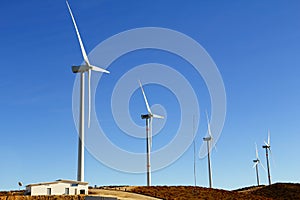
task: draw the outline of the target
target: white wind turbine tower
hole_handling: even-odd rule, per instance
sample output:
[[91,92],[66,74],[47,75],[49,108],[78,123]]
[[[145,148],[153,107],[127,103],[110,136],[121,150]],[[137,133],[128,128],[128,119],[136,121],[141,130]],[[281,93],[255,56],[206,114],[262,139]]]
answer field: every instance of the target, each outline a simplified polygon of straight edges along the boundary
[[142,86],[141,82],[139,81],[140,88],[141,88],[145,103],[147,108],[148,114],[142,115],[141,114],[141,118],[146,120],[146,142],[147,160],[147,186],[151,186],[151,172],[150,157],[152,145],[152,119],[155,118],[163,119],[165,117],[155,114],[153,114],[148,103],[145,93]]
[[85,106],[84,102],[85,92],[84,87],[85,89],[85,72],[88,72],[88,127],[90,127],[91,102],[91,71],[96,71],[100,72],[109,73],[107,70],[91,65],[89,61],[82,41],[73,15],[70,7],[68,1],[66,1],[67,6],[73,22],[74,27],[76,31],[77,36],[80,46],[82,54],[85,64],[78,66],[72,66],[72,69],[73,73],[80,73],[81,80],[80,87],[80,109],[79,113],[80,117],[79,126],[79,136],[78,157],[78,169],[77,180],[80,181],[84,181],[84,137],[85,125],[84,121],[85,117],[84,115],[85,111]]
[[268,130],[268,142],[264,142],[266,141],[263,142],[266,144],[261,147],[264,148],[266,151],[266,158],[267,164],[268,180],[270,186],[271,184],[271,178],[270,171],[269,160],[269,156],[268,151],[270,151],[271,153],[270,146],[271,148],[270,143],[270,133]]
[[256,159],[252,161],[254,162],[253,169],[255,166],[256,170],[256,174],[257,182],[258,187],[260,185],[259,180],[259,178],[258,165],[259,163],[264,170],[265,170],[265,169],[261,162],[260,161],[258,154],[258,151],[256,143],[255,142],[256,155]]
[[208,137],[204,137],[203,140],[207,142],[208,159],[208,164],[209,180],[209,188],[212,188],[212,174],[211,169],[210,154],[210,142],[213,138],[211,133],[210,124],[207,113],[206,114],[208,126]]

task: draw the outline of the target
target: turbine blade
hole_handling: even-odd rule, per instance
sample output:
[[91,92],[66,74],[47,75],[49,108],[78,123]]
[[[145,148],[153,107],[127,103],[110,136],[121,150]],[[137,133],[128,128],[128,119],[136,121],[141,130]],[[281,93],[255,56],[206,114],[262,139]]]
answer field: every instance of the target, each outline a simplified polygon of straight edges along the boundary
[[90,69],[94,71],[96,71],[106,73],[110,73],[110,72],[102,68],[96,66],[90,65]]
[[159,115],[155,114],[152,114],[152,117],[155,118],[164,119],[164,116]]
[[268,129],[268,146],[270,146],[270,131]]
[[209,121],[207,110],[206,111],[206,117],[208,123]]
[[152,114],[151,110],[148,103],[144,90],[140,81],[139,79],[139,84],[143,94],[144,99],[147,109],[150,115],[151,114]]
[[258,163],[259,162],[255,162],[252,168],[255,168]]
[[216,152],[218,152],[216,144],[214,146]]
[[209,121],[208,123],[208,135],[212,138],[211,130]]
[[259,162],[261,166],[264,170],[266,173],[267,170],[266,169],[260,161]]
[[82,42],[80,34],[77,26],[72,12],[69,4],[67,0],[66,3],[68,7],[69,12],[71,16],[73,23],[73,24],[75,28],[78,40],[79,41],[82,54],[83,57],[86,64],[89,65],[90,65],[86,52],[84,48],[83,42]]
[[271,158],[273,166],[276,167],[276,160],[275,160],[273,155],[270,149]]
[[[208,134],[211,139],[210,138],[211,144],[213,143],[213,139],[211,131],[210,123],[207,111],[206,109],[206,117],[208,125]],[[215,148],[215,151],[218,152],[216,144],[213,146],[211,146],[211,149]]]
[[259,159],[258,153],[257,144],[255,142],[256,155],[256,159]]
[[91,111],[91,71],[89,68],[88,73],[88,128],[90,128]]
[[209,118],[208,117],[207,110],[206,113],[207,122],[208,130],[208,135],[212,138],[211,132]]

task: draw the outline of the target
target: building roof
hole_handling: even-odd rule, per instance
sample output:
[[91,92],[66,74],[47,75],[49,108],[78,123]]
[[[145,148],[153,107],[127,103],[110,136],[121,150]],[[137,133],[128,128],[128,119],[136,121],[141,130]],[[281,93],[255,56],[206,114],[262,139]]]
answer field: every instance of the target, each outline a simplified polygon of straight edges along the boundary
[[64,183],[77,184],[84,185],[88,185],[88,182],[84,182],[71,180],[65,180],[59,179],[53,182],[47,182],[32,184],[26,185],[26,187],[36,186],[43,185],[47,185],[60,183]]

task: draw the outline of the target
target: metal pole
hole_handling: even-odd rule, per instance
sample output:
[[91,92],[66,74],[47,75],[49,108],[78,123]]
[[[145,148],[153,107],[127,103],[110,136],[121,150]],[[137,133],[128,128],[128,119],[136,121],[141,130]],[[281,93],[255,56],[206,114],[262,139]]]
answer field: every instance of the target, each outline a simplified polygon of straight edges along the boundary
[[266,149],[266,153],[267,163],[268,177],[269,185],[271,185],[271,179],[269,166],[269,162],[268,151],[268,147],[264,148]]
[[193,155],[194,159],[193,157],[194,161],[194,164],[193,162],[194,166],[194,186],[196,187],[197,186],[196,171],[196,153],[195,140],[194,125],[193,126],[193,137],[194,135],[193,144],[193,151],[194,157]]
[[147,154],[147,186],[151,186],[151,172],[150,157],[150,146],[149,141],[150,143],[149,138],[149,119],[147,116],[146,121],[146,134],[147,142],[146,146]]
[[259,187],[259,179],[258,168],[258,164],[256,164],[256,169],[257,183]]
[[209,139],[207,142],[208,157],[208,163],[209,177],[209,188],[212,188],[212,180],[211,169],[210,158],[209,143]]
[[83,182],[84,180],[84,85],[85,77],[84,79],[84,74],[83,72],[79,75],[81,76],[80,95],[80,108],[79,113],[80,117],[79,126],[79,134],[78,151],[78,165],[77,180]]

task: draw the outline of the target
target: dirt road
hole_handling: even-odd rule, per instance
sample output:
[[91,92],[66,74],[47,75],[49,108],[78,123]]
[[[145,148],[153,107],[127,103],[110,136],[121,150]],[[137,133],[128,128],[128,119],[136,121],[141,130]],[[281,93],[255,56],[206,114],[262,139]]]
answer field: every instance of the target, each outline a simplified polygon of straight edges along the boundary
[[110,197],[114,197],[119,199],[117,200],[160,200],[157,198],[155,198],[143,195],[136,194],[119,190],[115,190],[101,189],[90,189],[89,192],[89,196],[97,196]]

